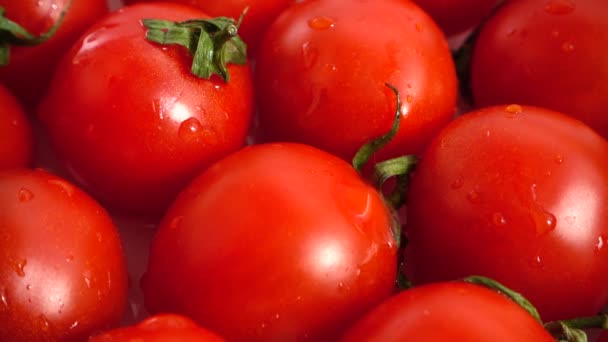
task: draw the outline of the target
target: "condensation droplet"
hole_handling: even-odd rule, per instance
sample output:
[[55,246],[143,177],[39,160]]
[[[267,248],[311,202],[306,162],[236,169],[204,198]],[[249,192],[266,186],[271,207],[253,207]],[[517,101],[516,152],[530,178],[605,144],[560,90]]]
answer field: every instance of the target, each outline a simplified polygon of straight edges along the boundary
[[179,127],[178,132],[179,137],[184,140],[190,142],[188,141],[193,141],[200,137],[202,132],[202,126],[199,120],[193,117],[190,117],[182,122]]
[[66,261],[69,262],[75,261],[74,260],[74,256],[73,255],[69,255],[66,257]]
[[564,161],[564,157],[561,155],[556,155],[555,158],[555,162],[558,164],[562,164]]
[[464,179],[462,177],[458,177],[457,179],[452,182],[451,187],[453,189],[460,189],[464,184]]
[[74,322],[70,325],[68,329],[71,330],[75,329],[79,324],[79,321],[76,321]]
[[11,123],[12,126],[17,127],[19,126],[19,121],[15,119],[16,120],[12,120]]
[[310,68],[315,65],[316,62],[318,57],[318,50],[312,43],[308,42],[307,42],[302,45],[301,50],[301,57],[303,65],[307,68]]
[[566,52],[567,53],[574,51],[575,47],[573,43],[570,41],[567,41],[563,42],[561,47],[562,51]]
[[571,13],[575,10],[576,6],[574,0],[549,0],[544,7],[544,11],[549,14],[556,15],[563,15]]
[[471,190],[467,195],[467,197],[468,201],[474,204],[476,204],[480,203],[480,196],[478,192],[474,190]]
[[308,21],[308,26],[314,29],[319,30],[323,30],[331,28],[335,26],[335,23],[333,19],[329,17],[325,16],[319,16],[314,18],[313,18]]
[[497,212],[492,215],[492,221],[495,226],[503,226],[507,224],[507,221],[503,214]]
[[8,309],[9,307],[9,303],[7,291],[8,290],[4,289],[0,292],[0,302],[5,309]]
[[522,107],[519,105],[515,104],[511,104],[506,107],[505,110],[507,114],[507,117],[513,118],[514,117],[522,112]]
[[410,95],[408,95],[406,96],[406,100],[408,103],[412,103],[413,99],[414,98]]
[[32,287],[31,284],[27,284],[26,286],[26,290],[29,290],[27,291],[31,290]]
[[535,217],[536,230],[538,235],[542,235],[546,233],[555,229],[557,221],[556,217],[551,213],[545,210],[541,210]]
[[33,199],[34,195],[30,190],[25,188],[21,188],[18,193],[18,198],[19,202],[25,202],[29,201]]
[[536,201],[537,199],[537,186],[536,184],[532,184],[530,187],[530,190],[532,201]]
[[551,33],[552,37],[556,38],[560,36],[560,32],[557,30],[555,29],[551,31]]
[[541,268],[543,267],[542,259],[540,255],[535,255],[537,256],[533,259],[532,264],[534,267]]
[[83,273],[83,277],[86,287],[90,289],[91,287],[91,286],[92,278],[91,280],[92,275],[90,271],[89,270],[85,270]]
[[595,248],[595,252],[598,253],[605,248],[608,244],[608,236],[601,235],[600,237],[599,235]]
[[11,263],[13,264],[13,268],[16,273],[19,277],[24,277],[25,275],[25,267],[27,264],[27,260],[23,259],[21,259]]
[[43,331],[48,331],[50,328],[50,323],[46,317],[45,315],[41,314],[39,317],[38,321],[39,323],[39,328]]
[[169,228],[173,230],[177,229],[183,220],[184,217],[182,216],[177,216],[170,221]]
[[418,32],[422,32],[424,28],[424,26],[420,23],[416,23],[415,26],[416,31]]

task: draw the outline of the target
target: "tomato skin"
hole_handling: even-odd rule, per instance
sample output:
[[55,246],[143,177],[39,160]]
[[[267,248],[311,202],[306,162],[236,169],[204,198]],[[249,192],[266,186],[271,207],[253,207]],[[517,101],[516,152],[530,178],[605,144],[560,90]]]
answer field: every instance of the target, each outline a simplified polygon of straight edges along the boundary
[[126,306],[127,292],[127,270],[120,239],[111,219],[104,209],[86,194],[66,181],[43,170],[16,169],[0,172],[0,269],[0,340],[13,342],[28,341],[81,341],[96,331],[113,327],[121,321]]
[[531,342],[552,342],[556,341],[531,315],[517,304],[501,294],[480,286],[460,281],[435,283],[406,290],[380,304],[347,331],[340,342],[409,341],[442,342],[447,341],[485,341],[508,342],[526,341]]
[[216,160],[244,145],[252,114],[253,98],[249,66],[229,64],[230,83],[214,75],[210,80],[200,79],[190,73],[191,58],[185,49],[175,46],[160,46],[144,39],[145,29],[140,23],[141,18],[156,18],[180,21],[195,18],[207,18],[205,14],[192,7],[168,3],[149,3],[125,7],[99,22],[87,32],[64,58],[39,112],[53,147],[74,178],[103,203],[116,210],[157,215],[161,215],[179,191],[200,171]]
[[21,105],[18,101],[10,92],[7,88],[0,84],[0,138],[0,170],[30,166],[33,156],[33,135],[31,125]]
[[569,0],[551,1],[522,0],[506,2],[484,26],[476,41],[472,59],[471,74],[471,84],[474,101],[479,107],[509,103],[518,103],[548,108],[571,115],[585,122],[604,136],[608,138],[608,117],[605,112],[608,104],[608,61],[605,57],[608,53],[608,22],[604,19],[608,10],[608,2],[601,0],[573,1]]
[[290,5],[296,2],[293,0],[228,0],[218,1],[196,0],[126,0],[124,4],[131,4],[140,2],[165,1],[192,5],[200,9],[212,17],[223,16],[238,19],[246,8],[249,8],[239,29],[239,34],[247,44],[250,58],[254,56],[260,44],[265,32],[278,15]]
[[90,338],[87,342],[117,342],[134,341],[157,342],[225,342],[226,340],[215,334],[205,329],[200,327],[190,319],[184,316],[173,314],[160,314],[146,319],[134,326],[119,328]]
[[220,161],[197,178],[181,194],[165,216],[151,246],[149,264],[142,283],[146,308],[151,312],[176,312],[186,315],[230,340],[241,341],[335,341],[346,327],[366,311],[394,292],[396,275],[396,245],[391,232],[391,220],[385,204],[375,189],[363,181],[350,165],[327,153],[305,145],[286,143],[249,146]]
[[604,224],[608,219],[608,160],[608,143],[584,124],[565,115],[540,108],[512,105],[486,108],[464,115],[450,124],[435,138],[419,164],[410,184],[406,231],[410,242],[405,249],[406,273],[415,284],[459,278],[475,274],[490,277],[521,293],[537,307],[544,322],[597,314],[608,301],[608,248],[608,227]]
[[[109,12],[107,0],[72,0],[72,4],[60,27],[53,37],[38,46],[24,47],[12,46],[10,52],[10,61],[8,65],[0,68],[0,82],[4,83],[20,100],[24,107],[29,111],[33,111],[46,90],[56,66],[61,58],[84,31],[97,20]],[[37,35],[47,32],[58,19],[68,0],[0,0],[0,7],[4,8],[7,17],[27,29],[31,33]]]
[[338,0],[300,2],[284,11],[268,30],[258,54],[255,79],[260,121],[258,134],[261,141],[297,141],[315,146],[349,160],[364,143],[387,132],[394,121],[395,104],[394,95],[384,83],[390,83],[399,89],[403,100],[401,125],[397,136],[377,154],[375,160],[420,152],[428,142],[453,116],[457,92],[454,65],[444,35],[427,14],[412,2],[393,0],[349,2]]
[[415,0],[414,2],[420,6],[424,10],[435,20],[447,36],[458,34],[472,28],[481,22],[491,11],[498,1],[496,0]]

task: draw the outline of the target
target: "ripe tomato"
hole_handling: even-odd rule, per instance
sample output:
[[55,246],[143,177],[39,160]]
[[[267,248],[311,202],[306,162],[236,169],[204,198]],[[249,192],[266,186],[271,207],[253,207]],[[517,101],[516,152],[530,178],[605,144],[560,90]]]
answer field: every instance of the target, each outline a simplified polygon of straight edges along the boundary
[[608,12],[608,0],[553,0],[547,1],[523,0],[506,2],[483,27],[476,41],[473,53],[471,71],[471,86],[474,100],[478,106],[509,103],[518,103],[549,108],[571,115],[585,122],[604,136],[608,138],[608,117],[605,112],[608,105],[608,55],[608,22],[605,17]]
[[[266,31],[275,18],[290,5],[296,0],[226,0],[218,1],[196,0],[167,0],[176,3],[188,4],[199,8],[210,16],[225,16],[237,19],[241,16],[245,8],[249,8],[246,15],[239,30],[240,34],[247,45],[252,57],[257,49]],[[160,0],[124,0],[126,4],[141,2],[162,1]]]
[[186,49],[179,46],[163,46],[147,41],[141,19],[152,18],[180,20],[209,17],[193,7],[169,3],[148,3],[129,6],[115,12],[91,28],[65,57],[59,67],[50,89],[40,108],[40,115],[48,132],[52,145],[75,179],[105,204],[116,209],[143,213],[162,214],[178,192],[199,172],[217,159],[244,145],[252,114],[253,100],[250,69],[247,65],[228,64],[230,79],[228,83],[215,75],[208,80],[199,78],[190,73],[192,58]]
[[415,0],[414,2],[420,6],[424,10],[434,19],[448,37],[465,31],[472,28],[480,23],[489,14],[492,9],[498,2],[498,0]]
[[[49,83],[55,68],[61,57],[79,37],[84,30],[109,11],[106,0],[71,0],[71,4],[60,27],[52,37],[40,45],[27,47],[19,46],[10,47],[10,60],[8,65],[0,68],[0,81],[13,91],[28,110],[34,110]],[[28,32],[36,36],[40,35],[48,31],[56,22],[69,0],[0,0],[0,7],[4,8],[6,17],[25,28]]]
[[33,152],[33,135],[30,123],[20,104],[14,96],[0,83],[0,138],[0,170],[27,166],[32,162]]
[[414,284],[451,279],[477,274],[493,278],[527,297],[538,309],[543,319],[549,321],[596,314],[608,301],[608,228],[608,158],[608,143],[584,124],[565,115],[539,108],[512,105],[485,108],[462,116],[443,130],[434,140],[418,165],[408,191],[407,225],[408,245],[405,249],[406,271]]
[[223,338],[205,329],[200,327],[190,319],[184,316],[173,314],[160,314],[148,318],[134,326],[115,329],[93,337],[88,340],[88,342],[117,342],[134,341],[157,342],[226,342]]
[[457,90],[454,66],[445,37],[429,16],[413,3],[399,0],[363,1],[324,0],[300,2],[283,12],[268,30],[259,52],[256,67],[256,88],[259,104],[260,140],[286,140],[307,143],[349,160],[364,143],[387,132],[392,125],[395,109],[393,94],[384,84],[389,83],[399,89],[403,99],[401,124],[398,135],[376,155],[378,160],[421,151],[428,142],[454,115]]
[[608,331],[605,331],[607,332],[602,333],[598,338],[596,341],[597,342],[608,342]]
[[110,217],[97,203],[86,194],[66,181],[42,170],[29,170],[20,169],[0,172],[0,258],[0,340],[13,342],[28,341],[81,341],[94,332],[117,325],[123,317],[127,293],[127,270],[120,239]]
[[555,340],[533,316],[507,297],[485,287],[460,281],[453,281],[426,285],[406,290],[387,300],[372,310],[362,319],[347,331],[340,342],[418,341],[435,342],[456,341],[535,342],[554,342]]
[[183,191],[164,218],[152,243],[147,271],[142,281],[145,304],[150,312],[179,312],[231,340],[240,341],[282,341],[293,340],[334,341],[346,327],[366,311],[393,293],[396,279],[396,244],[392,235],[390,214],[378,192],[364,181],[351,166],[338,158],[309,146],[285,143],[249,146],[220,161],[197,178]]

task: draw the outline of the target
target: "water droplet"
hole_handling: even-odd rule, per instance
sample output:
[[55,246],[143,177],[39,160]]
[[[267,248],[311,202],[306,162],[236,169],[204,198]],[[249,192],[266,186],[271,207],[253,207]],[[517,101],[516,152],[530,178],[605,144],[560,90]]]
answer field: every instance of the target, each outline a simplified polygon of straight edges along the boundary
[[66,181],[61,179],[53,179],[48,181],[48,183],[59,187],[68,197],[72,197],[75,191],[73,186]]
[[87,270],[86,269],[83,273],[83,278],[87,288],[91,289],[92,275],[91,271]]
[[280,314],[278,313],[276,313],[273,318],[275,319],[273,320],[277,320],[280,319]]
[[325,64],[325,68],[324,66],[325,71],[332,72],[336,71],[337,70],[337,66],[334,64]]
[[31,290],[32,287],[31,284],[27,284],[26,286],[26,290],[29,290],[27,291]]
[[70,325],[68,329],[71,330],[75,329],[79,324],[79,321],[76,321],[74,322]]
[[193,117],[190,117],[182,122],[179,127],[178,134],[180,138],[188,142],[193,141],[201,137],[201,132],[203,128],[199,120]]
[[75,261],[74,260],[74,256],[73,255],[69,255],[66,257],[66,261],[69,262]]
[[559,37],[560,33],[558,30],[555,29],[551,31],[551,32],[552,37],[556,37],[555,38]]
[[11,123],[12,126],[17,127],[20,125],[18,120],[16,119],[14,120],[12,120]]
[[46,332],[47,331],[50,329],[50,323],[46,317],[45,315],[41,314],[38,319],[39,327],[41,330]]
[[480,196],[478,192],[474,190],[472,190],[467,194],[467,198],[471,203],[476,204],[480,203]]
[[492,215],[492,221],[495,226],[503,226],[507,224],[507,221],[503,214],[497,212]]
[[331,28],[335,26],[335,23],[333,19],[329,17],[325,16],[319,16],[314,18],[313,18],[308,21],[308,26],[314,29],[319,30],[323,30]]
[[0,302],[5,310],[9,308],[9,303],[7,290],[5,289],[3,289],[0,293]]
[[547,233],[555,229],[557,221],[556,217],[551,213],[541,208],[540,210],[532,212],[533,219],[536,229],[537,235],[542,235]]
[[453,189],[459,189],[464,185],[464,181],[463,177],[458,177],[457,179],[452,182],[451,187]]
[[408,95],[406,96],[406,100],[408,103],[412,103],[413,99],[414,98],[410,95]]
[[543,264],[542,259],[540,255],[536,255],[536,256],[532,261],[532,265],[537,268],[542,268],[543,266]]
[[507,117],[512,118],[521,113],[522,112],[522,108],[520,105],[514,104],[510,104],[512,105],[508,105],[505,109]]
[[532,200],[533,201],[535,202],[537,199],[537,186],[536,184],[532,184],[530,187],[530,191]]
[[178,216],[174,218],[170,221],[169,227],[172,231],[173,230],[177,229],[183,220],[184,217],[182,216]]
[[546,3],[544,7],[544,11],[549,14],[556,15],[563,15],[568,14],[574,11],[576,6],[574,0],[551,0]]
[[563,42],[561,47],[562,51],[566,52],[567,53],[574,51],[575,47],[573,43],[570,41],[567,41]]
[[338,287],[339,290],[344,290],[344,289],[345,286],[343,282],[339,282]]
[[416,23],[415,26],[416,31],[418,32],[422,32],[424,28],[423,24],[419,23]]
[[599,235],[595,248],[595,252],[598,253],[608,245],[608,236],[602,235],[600,237]]
[[24,277],[25,275],[25,267],[27,264],[27,260],[23,259],[20,259],[12,263],[13,267],[14,270],[19,277]]
[[564,157],[561,155],[556,155],[555,158],[555,162],[558,164],[562,164],[564,161]]
[[296,299],[296,301],[301,301],[302,299],[302,297],[301,296],[297,296]]
[[315,65],[316,62],[319,54],[317,47],[315,47],[312,43],[308,42],[307,42],[302,45],[301,50],[301,57],[303,64],[306,68],[310,68]]
[[21,188],[18,193],[18,198],[19,202],[25,202],[29,201],[33,199],[34,195],[30,190],[25,188]]

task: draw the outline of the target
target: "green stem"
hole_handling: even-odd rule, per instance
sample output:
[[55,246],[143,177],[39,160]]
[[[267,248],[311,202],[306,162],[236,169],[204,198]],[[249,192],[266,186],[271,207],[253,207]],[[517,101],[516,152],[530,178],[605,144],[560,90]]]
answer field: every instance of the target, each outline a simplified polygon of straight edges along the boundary
[[598,328],[603,329],[608,329],[608,314],[600,314],[600,315],[577,318],[566,320],[549,322],[544,325],[546,330],[550,332],[554,337],[560,341],[575,342],[583,342],[587,341],[587,337],[584,331],[586,329]]
[[397,209],[405,204],[405,196],[409,182],[409,176],[416,166],[419,159],[414,155],[406,155],[381,162],[374,165],[376,184],[377,188],[381,189],[383,184],[390,178],[395,177],[396,179],[396,185],[387,199],[393,208]]
[[145,19],[141,21],[147,29],[145,39],[163,45],[178,45],[187,49],[193,57],[191,73],[201,78],[208,79],[215,74],[221,77],[227,83],[230,77],[226,66],[231,63],[243,65],[247,63],[247,47],[243,40],[238,36],[238,29],[247,11],[246,8],[237,22],[230,18],[220,17],[209,19],[200,19],[177,22],[155,19]]
[[68,0],[63,9],[58,19],[49,30],[37,36],[33,35],[20,25],[6,17],[4,8],[0,6],[0,67],[8,65],[10,58],[10,46],[34,46],[43,43],[53,36],[59,28],[63,21],[65,16],[71,5],[72,0]]

